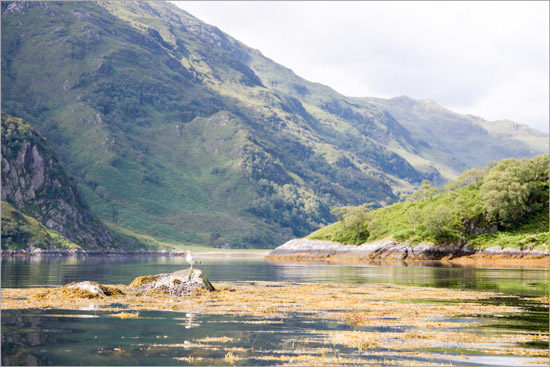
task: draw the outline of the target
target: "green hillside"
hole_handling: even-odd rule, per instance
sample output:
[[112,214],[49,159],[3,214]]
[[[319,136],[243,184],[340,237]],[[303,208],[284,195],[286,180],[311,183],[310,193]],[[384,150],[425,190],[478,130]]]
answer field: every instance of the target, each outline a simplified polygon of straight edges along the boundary
[[[445,165],[431,164],[421,150],[428,144],[406,128],[387,110],[367,101],[345,97],[327,87],[303,79],[254,50],[169,3],[161,2],[2,2],[2,110],[27,120],[44,136],[75,180],[93,212],[107,223],[168,242],[260,247],[277,245],[292,237],[302,236],[336,219],[329,207],[374,202],[379,206],[396,201],[401,192],[410,192],[425,179],[440,185],[447,176]],[[442,147],[429,147],[429,153],[436,157]]]
[[548,154],[527,160],[506,159],[492,164],[483,169],[472,169],[463,173],[455,180],[450,182],[440,191],[426,182],[404,202],[400,202],[377,210],[369,211],[368,205],[354,207],[334,208],[341,220],[308,235],[310,239],[328,240],[348,244],[360,244],[385,238],[390,236],[397,240],[418,243],[424,241],[438,243],[464,241],[476,248],[487,248],[492,246],[548,248],[549,239],[548,174],[549,158]]
[[25,249],[29,247],[42,248],[53,248],[80,249],[81,247],[72,242],[54,230],[48,228],[33,218],[24,214],[19,211],[6,201],[1,201],[1,208],[2,242],[2,250],[11,249]]

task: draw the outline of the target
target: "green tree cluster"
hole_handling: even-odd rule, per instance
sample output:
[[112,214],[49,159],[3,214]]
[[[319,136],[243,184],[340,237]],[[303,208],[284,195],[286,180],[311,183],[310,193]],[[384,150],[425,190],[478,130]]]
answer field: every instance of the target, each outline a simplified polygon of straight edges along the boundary
[[432,197],[438,193],[438,189],[432,186],[432,184],[427,180],[423,180],[421,183],[420,188],[411,194],[406,200],[409,202],[414,202],[420,200],[421,200]]
[[427,181],[423,181],[419,189],[410,195],[405,201],[370,212],[370,204],[354,207],[332,208],[332,212],[339,218],[339,222],[314,233],[309,238],[326,239],[348,244],[361,244],[391,235],[398,240],[445,242],[467,240],[497,231],[512,231],[527,228],[521,232],[529,237],[528,231],[540,233],[535,236],[536,242],[547,243],[548,220],[549,200],[549,155],[545,154],[531,159],[507,159],[497,162],[493,162],[486,167],[467,170],[455,180],[446,184],[440,191]]
[[379,229],[379,223],[373,223],[373,218],[370,212],[374,203],[368,203],[360,206],[336,207],[331,208],[331,213],[339,218],[340,228],[335,234],[334,240],[340,242],[350,244],[359,244],[364,243],[366,239],[368,239],[371,231],[375,231]]
[[522,159],[523,160],[506,159],[499,162],[488,172],[481,186],[481,196],[484,212],[489,221],[495,222],[504,227],[509,227],[526,215],[540,210],[544,207],[548,207],[548,154],[542,156],[538,156],[530,160]]

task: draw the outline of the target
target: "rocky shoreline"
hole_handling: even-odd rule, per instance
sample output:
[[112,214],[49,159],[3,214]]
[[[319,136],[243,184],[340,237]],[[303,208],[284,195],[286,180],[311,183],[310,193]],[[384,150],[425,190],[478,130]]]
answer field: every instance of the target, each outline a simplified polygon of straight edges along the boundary
[[534,250],[528,247],[518,248],[504,248],[497,246],[481,250],[474,250],[469,244],[438,244],[422,243],[414,245],[406,242],[399,242],[392,239],[387,239],[364,244],[359,246],[339,244],[335,242],[305,239],[293,239],[271,251],[264,259],[269,260],[283,260],[341,262],[432,262],[451,263],[459,265],[475,266],[524,267],[549,268],[549,250]]

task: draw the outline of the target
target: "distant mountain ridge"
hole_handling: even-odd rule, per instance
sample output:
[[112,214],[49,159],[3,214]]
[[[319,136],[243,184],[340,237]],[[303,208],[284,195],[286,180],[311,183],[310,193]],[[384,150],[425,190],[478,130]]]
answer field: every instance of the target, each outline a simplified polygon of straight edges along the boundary
[[[334,220],[329,207],[374,202],[380,206],[397,200],[399,192],[411,190],[425,178],[437,184],[469,167],[486,165],[475,145],[461,149],[440,137],[429,137],[421,126],[417,129],[399,104],[393,107],[380,100],[344,97],[328,87],[302,79],[289,70],[171,4],[162,2],[2,2],[2,110],[28,120],[47,140],[74,177],[93,212],[106,221],[168,241],[206,243],[217,246],[272,246],[308,233]],[[495,155],[528,154],[525,150],[496,149],[498,142],[515,137],[494,137],[494,132],[484,135],[491,137]],[[544,136],[532,138],[535,151],[545,140]],[[423,127],[431,120],[418,118]],[[464,151],[464,157],[452,157]]]
[[[418,155],[433,164],[447,179],[451,179],[466,169],[474,167],[481,167],[491,161],[499,160],[505,157],[530,157],[540,153],[548,152],[548,134],[539,131],[522,124],[507,120],[501,121],[488,121],[476,116],[459,114],[443,107],[430,100],[415,100],[405,96],[390,99],[372,98],[360,98],[386,110],[393,116],[418,139],[425,143],[418,150]],[[422,164],[417,164],[415,168],[420,168]]]

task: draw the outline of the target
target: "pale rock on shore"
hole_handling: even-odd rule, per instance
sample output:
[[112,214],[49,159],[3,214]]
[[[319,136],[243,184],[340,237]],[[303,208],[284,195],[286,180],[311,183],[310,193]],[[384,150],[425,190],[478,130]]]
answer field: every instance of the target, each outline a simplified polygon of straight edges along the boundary
[[527,247],[523,248],[503,248],[496,246],[480,251],[475,251],[469,244],[438,244],[422,243],[413,245],[406,242],[399,242],[392,239],[386,239],[363,244],[358,246],[352,245],[345,245],[335,242],[305,239],[293,239],[271,251],[265,258],[269,259],[284,258],[302,260],[363,260],[442,260],[474,255],[508,255],[516,258],[537,256],[538,257],[550,255],[548,250],[541,251],[533,250]]

